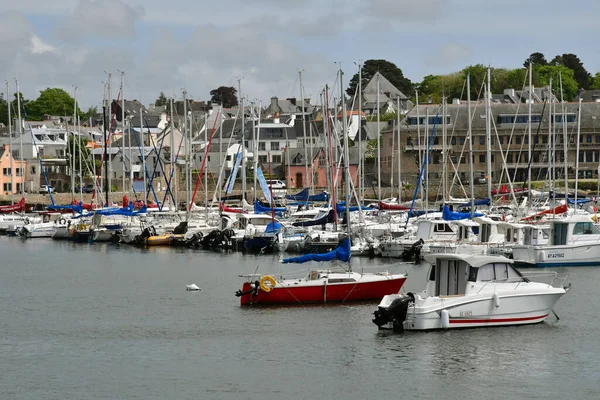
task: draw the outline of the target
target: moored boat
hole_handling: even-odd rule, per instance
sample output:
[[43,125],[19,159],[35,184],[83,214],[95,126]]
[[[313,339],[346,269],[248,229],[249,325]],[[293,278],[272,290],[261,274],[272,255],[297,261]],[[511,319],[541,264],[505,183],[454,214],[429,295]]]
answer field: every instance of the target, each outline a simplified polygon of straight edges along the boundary
[[570,288],[562,286],[567,277],[565,273],[560,276],[555,272],[533,273],[531,277],[549,279],[549,283],[534,282],[513,267],[513,261],[499,256],[465,255],[457,254],[437,254],[426,256],[426,260],[432,264],[425,289],[422,293],[395,294],[384,296],[375,312],[374,323],[380,328],[398,331],[409,330],[428,330],[513,325],[532,324],[544,321],[553,310],[554,305]]

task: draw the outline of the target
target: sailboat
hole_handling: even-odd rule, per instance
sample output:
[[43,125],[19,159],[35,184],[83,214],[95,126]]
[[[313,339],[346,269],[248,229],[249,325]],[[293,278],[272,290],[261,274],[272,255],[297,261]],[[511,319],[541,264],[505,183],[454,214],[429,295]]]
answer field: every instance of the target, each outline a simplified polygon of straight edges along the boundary
[[[406,274],[374,273],[364,273],[352,272],[351,270],[336,272],[329,269],[311,269],[305,278],[284,278],[283,276],[275,277],[271,275],[259,275],[253,274],[245,276],[248,280],[243,283],[242,289],[236,292],[236,296],[240,298],[241,305],[261,304],[265,305],[282,304],[341,303],[357,301],[379,300],[385,295],[398,293],[406,279]],[[281,263],[302,263],[310,261],[329,261],[338,260],[344,262],[349,262],[351,256],[350,245],[350,238],[346,237],[336,249],[324,254],[309,254],[282,260]]]

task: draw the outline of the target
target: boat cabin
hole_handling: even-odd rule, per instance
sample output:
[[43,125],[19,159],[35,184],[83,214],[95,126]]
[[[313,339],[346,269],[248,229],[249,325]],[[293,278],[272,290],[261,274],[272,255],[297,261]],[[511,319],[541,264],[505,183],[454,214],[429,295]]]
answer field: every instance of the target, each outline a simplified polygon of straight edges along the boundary
[[589,216],[585,215],[573,215],[573,216],[560,220],[553,220],[551,223],[551,236],[550,245],[572,245],[592,242],[597,244],[600,240],[600,230]]
[[432,264],[429,272],[427,288],[421,297],[437,296],[437,297],[465,295],[470,283],[509,282],[528,281],[512,266],[512,261],[503,257],[495,256],[478,256],[455,254],[445,254],[441,255],[431,255],[425,256],[426,260]]
[[431,240],[457,240],[457,233],[450,222],[445,220],[437,219],[435,220],[417,220],[416,222],[417,226],[416,239]]

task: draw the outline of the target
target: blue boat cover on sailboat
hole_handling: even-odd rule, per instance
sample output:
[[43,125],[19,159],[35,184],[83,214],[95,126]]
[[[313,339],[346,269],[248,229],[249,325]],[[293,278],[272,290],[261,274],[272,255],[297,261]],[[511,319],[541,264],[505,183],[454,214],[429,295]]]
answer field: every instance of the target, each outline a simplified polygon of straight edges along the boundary
[[351,246],[349,237],[346,237],[339,245],[337,248],[327,253],[321,254],[307,254],[302,256],[283,259],[281,263],[302,263],[310,261],[328,261],[339,260],[347,263],[350,259],[351,253],[350,248]]
[[276,221],[272,221],[267,225],[265,230],[264,233],[277,233],[281,230],[282,226]]
[[[587,203],[592,201],[592,200],[588,198],[584,198],[582,199],[578,199],[577,202],[578,205]],[[574,199],[570,198],[567,199],[568,204],[574,204]]]
[[[448,220],[452,221],[466,219],[470,219],[471,217],[471,213],[469,212],[454,212],[450,210],[448,206],[444,206],[442,213],[442,216],[443,220]],[[474,213],[473,217],[480,217],[484,215],[481,213]]]
[[309,190],[310,189],[306,188],[294,195],[287,195],[286,198],[288,200],[303,201],[307,201],[308,199],[309,194]]
[[[257,201],[255,201],[255,206],[254,204],[255,212],[258,213],[269,213],[272,211],[271,207],[267,207],[263,206]],[[283,207],[276,207],[275,206],[274,211],[276,215],[281,215],[287,211],[287,208]]]
[[70,210],[74,213],[79,213],[80,215],[83,211],[83,206],[81,202],[79,204],[63,205],[50,205],[46,208],[51,211]]
[[[489,198],[485,198],[483,199],[475,199],[474,202],[474,206],[489,206],[491,203]],[[471,202],[467,202],[461,205],[462,206],[471,206]]]

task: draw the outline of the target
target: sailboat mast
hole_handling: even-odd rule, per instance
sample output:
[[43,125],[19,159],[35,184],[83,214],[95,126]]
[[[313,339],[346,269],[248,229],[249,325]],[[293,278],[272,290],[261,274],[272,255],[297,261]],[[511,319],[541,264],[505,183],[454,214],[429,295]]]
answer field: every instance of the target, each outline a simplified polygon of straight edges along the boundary
[[170,148],[171,176],[174,178],[169,189],[174,196],[174,200],[175,204],[173,205],[175,210],[178,210],[177,193],[177,175],[175,163],[176,161],[176,154],[174,132],[173,109],[173,98],[169,98],[170,108]]
[[110,100],[105,100],[103,107],[103,119],[104,125],[103,129],[104,133],[103,139],[104,143],[104,167],[105,177],[104,181],[105,189],[106,201],[106,205],[109,206],[109,182],[108,159],[107,152],[108,148],[107,143],[107,136],[108,125],[107,104]]
[[357,132],[358,136],[359,162],[358,170],[359,202],[359,206],[361,205],[364,199],[364,171],[362,135],[362,64],[363,63],[359,62],[359,70],[358,93],[358,128]]
[[238,79],[239,96],[240,100],[241,118],[241,126],[242,132],[241,136],[242,156],[241,162],[242,166],[242,175],[241,173],[242,179],[242,204],[246,199],[246,164],[245,141],[245,122],[244,101],[241,90],[241,79]]
[[[75,130],[76,124],[76,117],[77,99],[76,94],[77,96],[77,86],[74,86],[74,94],[73,121],[72,128],[73,130],[71,148],[71,158],[70,162],[71,176],[71,183],[72,201],[76,200],[75,199],[75,156],[76,128]],[[67,132],[68,135],[68,129]]]
[[378,202],[382,201],[381,190],[381,169],[380,146],[380,136],[381,132],[380,121],[380,83],[379,72],[377,72],[377,131],[377,170],[378,176],[377,180],[378,184]]
[[[183,130],[183,134],[186,139],[184,141],[185,166],[186,201],[186,205],[190,205],[190,183],[189,178],[191,154],[191,141],[188,141],[188,126],[187,103],[187,92],[184,88],[183,93],[183,109],[184,119]],[[187,213],[189,216],[189,207],[186,206]]]
[[78,156],[79,178],[80,198],[80,202],[83,203],[83,176],[82,163],[81,132],[81,124],[79,116],[77,118],[78,141],[78,150],[79,148]]
[[[126,191],[125,189],[126,185],[127,162],[125,159],[125,154],[124,150],[125,146],[125,117],[124,119],[125,112],[124,107],[125,109],[124,90],[124,72],[120,70],[121,74],[121,82],[120,86],[121,98],[121,111],[122,133],[122,142],[121,147],[122,167],[123,168],[122,175],[122,194],[124,195]],[[131,196],[130,189],[128,194],[130,198]]]
[[474,216],[474,182],[473,159],[472,135],[471,116],[471,107],[470,84],[470,73],[467,76],[467,99],[468,121],[468,125],[467,123],[468,131],[469,157],[469,170],[471,186],[471,208],[470,206],[471,220]]
[[401,134],[400,129],[401,129],[400,106],[400,97],[398,94],[397,99],[397,136],[398,152],[397,150],[398,158],[397,162],[398,176],[398,204],[401,204],[402,198],[402,191],[401,168]]
[[11,204],[14,204],[14,172],[15,174],[13,163],[13,152],[12,147],[13,149],[12,138],[12,131],[11,108],[10,93],[9,84],[6,80],[6,90],[7,88],[6,96],[7,102],[8,122],[9,144],[10,162],[11,162],[10,166],[11,180],[11,191],[10,189],[11,197]]
[[[107,129],[108,129],[108,135],[106,145],[108,148],[106,153],[106,157],[108,157],[108,169],[107,174],[108,184],[108,188],[112,190],[112,151],[111,137],[112,123],[113,114],[112,105],[112,75],[110,72],[108,75],[108,115],[109,121]],[[107,200],[110,196],[109,190],[107,190]],[[107,205],[110,205],[108,199]]]
[[[417,140],[418,150],[419,164],[419,168],[422,168],[423,163],[422,160],[421,140],[420,131],[420,124],[419,101],[419,94],[417,89],[415,92],[416,105],[417,123]],[[423,186],[422,181],[419,188],[420,191],[421,199],[423,199]]]
[[565,194],[565,204],[567,204],[569,186],[568,188],[568,163],[567,165],[568,145],[567,129],[566,120],[566,114],[564,97],[563,93],[562,76],[561,72],[559,72],[559,81],[561,96],[561,107],[562,117],[563,139],[563,160],[564,172]]
[[491,88],[491,70],[488,66],[487,73],[486,98],[486,143],[487,175],[487,191],[488,199],[492,200],[492,165],[491,136],[491,122],[492,118],[491,103],[491,97],[492,93]]
[[581,115],[582,99],[583,98],[579,97],[578,102],[577,128],[576,148],[575,165],[575,179],[574,192],[575,190],[574,197],[574,210],[577,210],[578,186],[578,180],[579,172],[578,174],[579,160],[579,151],[580,145],[579,145],[581,129]]
[[[208,172],[204,170],[205,183],[204,187],[205,201],[205,216],[207,222],[208,220]],[[208,137],[208,129],[205,129],[205,145],[207,150],[204,158],[208,158],[208,144],[209,140]],[[208,121],[208,115],[209,114],[205,113],[205,121]],[[205,169],[208,169],[208,162],[206,162],[205,165]],[[204,124],[208,127],[207,123]],[[185,203],[188,204],[190,203]]]
[[447,108],[447,101],[445,95],[442,98],[442,173],[443,203],[446,204],[448,191],[447,182],[447,134],[446,118]]
[[250,113],[252,117],[252,135],[251,135],[253,146],[253,155],[254,153],[253,162],[253,172],[254,170],[253,177],[254,182],[253,185],[253,199],[255,203],[257,199],[257,181],[258,159],[258,139],[256,131],[256,124],[254,116],[254,102],[251,102],[251,106]]
[[351,175],[349,167],[349,153],[348,132],[348,128],[346,110],[346,103],[343,91],[343,72],[340,67],[340,87],[342,107],[342,131],[343,137],[344,155],[345,189],[346,225],[348,238],[351,238],[350,205],[351,190],[350,185]]
[[143,178],[144,176],[143,183],[144,205],[147,205],[147,173],[146,169],[145,148],[145,137],[143,129],[144,129],[143,120],[143,109],[144,108],[140,107],[140,135],[142,154],[142,158]]
[[554,139],[552,134],[552,130],[554,125],[552,120],[553,116],[553,109],[554,101],[552,93],[552,77],[549,80],[549,90],[550,102],[548,116],[548,142],[550,146],[549,152],[550,154],[550,173],[548,178],[550,179],[550,186],[549,190],[554,194],[554,160],[555,152]]
[[[306,132],[305,113],[305,109],[303,89],[302,80],[302,70],[298,71],[299,75],[300,94],[301,98],[302,122],[304,144],[305,156],[304,154],[305,166],[305,181],[302,188],[309,188],[308,178],[308,155],[306,143]],[[289,158],[289,148],[288,150],[288,160]]]
[[21,117],[21,107],[20,98],[21,96],[19,88],[19,83],[17,79],[15,79],[16,84],[17,98],[18,125],[19,143],[20,148],[19,152],[20,156],[20,163],[21,187],[21,195],[24,196],[25,178],[25,172],[23,166],[24,166],[23,159],[23,128]]
[[532,84],[532,64],[530,61],[529,70],[529,88],[528,111],[528,160],[529,164],[527,173],[528,189],[528,194],[527,194],[529,202],[531,203],[531,197],[532,199],[531,190],[531,174],[532,142],[532,93],[533,89]]

